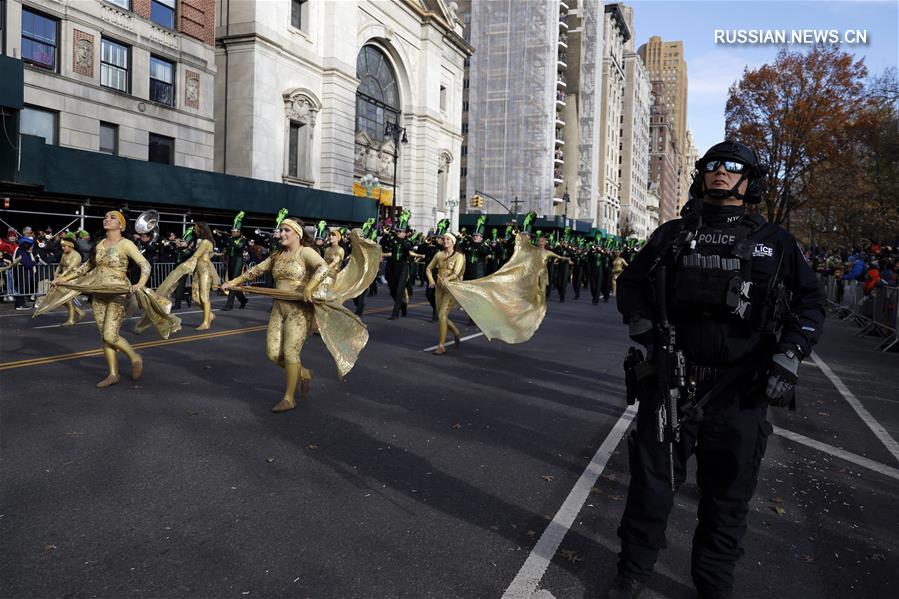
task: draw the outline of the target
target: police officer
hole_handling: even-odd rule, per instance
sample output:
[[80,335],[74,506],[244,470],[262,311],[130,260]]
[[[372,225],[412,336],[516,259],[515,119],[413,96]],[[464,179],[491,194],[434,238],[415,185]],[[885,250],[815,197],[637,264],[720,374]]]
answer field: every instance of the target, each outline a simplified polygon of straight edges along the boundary
[[[625,510],[618,532],[621,542],[617,576],[607,596],[614,599],[639,597],[665,541],[665,528],[677,487],[686,479],[686,460],[695,453],[699,491],[698,522],[693,540],[691,575],[700,599],[732,598],[734,568],[741,555],[749,502],[755,490],[759,468],[772,427],[766,420],[767,405],[780,406],[790,403],[800,364],[819,338],[824,317],[824,301],[815,276],[789,232],[745,211],[745,204],[759,203],[764,172],[754,152],[743,144],[727,141],[713,146],[698,162],[690,191],[693,199],[681,218],[661,225],[618,279],[617,304],[632,339],[645,346],[652,358],[648,385],[641,391],[636,426],[628,440],[631,477]],[[662,394],[673,388],[683,394],[676,418],[684,420],[676,442],[662,444],[657,435]],[[672,356],[684,358],[683,384],[677,376],[668,378]],[[662,332],[674,332],[674,345]]]

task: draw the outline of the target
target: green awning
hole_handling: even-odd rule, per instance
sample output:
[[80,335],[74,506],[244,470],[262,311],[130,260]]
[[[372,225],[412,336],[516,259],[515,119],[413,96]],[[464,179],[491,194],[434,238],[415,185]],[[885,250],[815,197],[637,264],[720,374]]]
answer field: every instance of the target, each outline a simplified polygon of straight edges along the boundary
[[286,207],[292,216],[346,223],[360,223],[371,217],[377,217],[377,201],[356,196],[169,165],[148,162],[81,150],[47,145],[42,138],[21,135],[21,158],[7,148],[0,150],[0,181],[33,186],[45,192],[137,203],[217,210],[276,214],[281,207]]

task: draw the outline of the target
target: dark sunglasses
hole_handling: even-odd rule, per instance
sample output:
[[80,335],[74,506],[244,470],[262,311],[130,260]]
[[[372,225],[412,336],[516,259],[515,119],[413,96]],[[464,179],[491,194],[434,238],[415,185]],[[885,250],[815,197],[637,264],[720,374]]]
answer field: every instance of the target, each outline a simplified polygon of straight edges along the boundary
[[723,164],[726,171],[730,173],[743,173],[746,168],[745,164],[740,162],[728,160],[713,160],[706,163],[704,167],[705,172],[714,172]]

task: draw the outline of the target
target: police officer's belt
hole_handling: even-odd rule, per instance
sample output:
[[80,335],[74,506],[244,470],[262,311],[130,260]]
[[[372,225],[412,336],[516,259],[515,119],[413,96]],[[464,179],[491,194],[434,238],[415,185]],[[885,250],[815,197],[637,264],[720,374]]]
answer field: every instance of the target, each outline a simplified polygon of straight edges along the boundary
[[733,370],[733,368],[720,368],[697,365],[690,365],[688,368],[688,372],[689,378],[697,383],[708,382],[714,382]]

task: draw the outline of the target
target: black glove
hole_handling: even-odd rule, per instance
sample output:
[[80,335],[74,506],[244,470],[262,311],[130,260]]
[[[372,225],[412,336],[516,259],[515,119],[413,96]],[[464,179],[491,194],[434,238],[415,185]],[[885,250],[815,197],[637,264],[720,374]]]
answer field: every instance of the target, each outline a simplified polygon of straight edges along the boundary
[[628,326],[629,328],[628,332],[630,339],[646,348],[647,359],[649,359],[653,352],[652,352],[654,341],[653,325],[650,320],[635,316],[629,322]]
[[798,380],[798,371],[801,358],[796,346],[788,345],[782,345],[779,349],[780,353],[775,354],[772,358],[772,363],[768,371],[768,377],[766,393],[770,405],[781,407],[788,405],[792,398],[792,390]]

